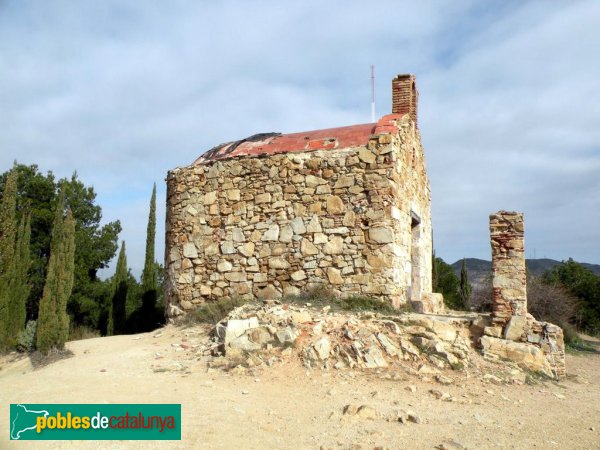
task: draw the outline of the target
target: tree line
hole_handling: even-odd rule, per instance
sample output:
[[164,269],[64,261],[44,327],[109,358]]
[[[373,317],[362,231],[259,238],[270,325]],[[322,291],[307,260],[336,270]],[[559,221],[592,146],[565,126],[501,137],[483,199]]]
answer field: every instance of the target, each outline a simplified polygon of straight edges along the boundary
[[[585,332],[594,335],[600,335],[600,277],[579,263],[570,258],[544,272],[539,278],[527,273],[527,293],[528,309],[537,319],[554,323],[562,327],[565,332],[565,339],[570,343],[577,343],[577,331]],[[465,258],[462,262],[460,277],[455,274],[452,266],[433,254],[433,291],[443,293],[445,306],[455,310],[469,310],[488,313],[491,309],[492,279],[491,273],[483,283],[474,287],[469,282]]]
[[133,276],[127,265],[125,241],[121,245],[115,276],[103,281],[98,276],[98,271],[105,268],[118,251],[118,236],[121,231],[120,221],[114,221],[101,225],[102,209],[96,202],[96,195],[92,187],[86,187],[76,173],[69,179],[56,180],[52,172],[42,174],[36,165],[27,166],[14,163],[14,167],[0,176],[0,350],[8,350],[16,347],[22,350],[37,349],[45,353],[53,349],[62,349],[67,339],[83,335],[105,335],[131,333],[151,330],[164,323],[162,300],[163,268],[155,262],[156,186],[152,190],[148,220],[145,263],[140,284]]

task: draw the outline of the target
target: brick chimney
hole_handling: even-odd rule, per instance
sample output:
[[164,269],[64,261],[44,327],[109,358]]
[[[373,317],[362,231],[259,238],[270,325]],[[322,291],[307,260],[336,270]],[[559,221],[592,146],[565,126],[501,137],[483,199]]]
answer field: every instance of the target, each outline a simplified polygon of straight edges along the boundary
[[392,81],[392,113],[397,114],[409,114],[410,118],[417,125],[418,92],[416,89],[416,77],[411,74],[403,74],[395,77]]

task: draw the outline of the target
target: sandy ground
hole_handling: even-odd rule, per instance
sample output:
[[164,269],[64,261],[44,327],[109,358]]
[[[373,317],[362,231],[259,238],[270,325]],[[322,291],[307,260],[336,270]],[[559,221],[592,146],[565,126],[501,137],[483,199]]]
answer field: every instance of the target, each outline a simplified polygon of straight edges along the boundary
[[[28,358],[3,357],[0,361],[0,424],[0,448],[90,448],[97,449],[178,448],[254,449],[291,448],[295,449],[350,448],[431,449],[444,444],[445,448],[600,449],[600,353],[567,355],[568,379],[562,383],[546,382],[518,385],[493,384],[463,372],[446,372],[455,382],[447,386],[403,374],[393,381],[382,374],[353,371],[307,371],[294,361],[244,374],[207,370],[205,362],[179,357],[186,353],[171,346],[180,341],[182,330],[167,326],[160,337],[153,337],[156,333],[91,339],[67,343],[74,356],[32,371]],[[9,441],[9,403],[56,403],[182,403],[182,440],[166,442],[114,441],[92,442],[72,442],[68,441],[28,442]],[[374,421],[342,415],[343,407],[348,404],[370,405],[382,416]],[[387,420],[398,410],[410,410],[421,419],[419,424]],[[436,400],[430,389],[437,389],[449,394],[455,401]],[[410,385],[417,389],[413,392],[406,388]]]

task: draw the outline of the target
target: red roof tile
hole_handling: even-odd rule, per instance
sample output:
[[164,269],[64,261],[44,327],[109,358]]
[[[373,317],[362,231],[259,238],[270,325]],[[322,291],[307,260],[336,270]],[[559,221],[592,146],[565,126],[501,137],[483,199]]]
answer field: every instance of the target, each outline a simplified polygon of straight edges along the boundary
[[265,133],[254,135],[242,140],[219,145],[206,152],[196,160],[193,164],[201,164],[217,160],[250,155],[268,155],[280,153],[338,149],[363,146],[367,144],[372,134],[387,134],[396,132],[394,121],[402,117],[397,114],[391,114],[383,117],[376,123],[364,124],[288,134],[272,133]]

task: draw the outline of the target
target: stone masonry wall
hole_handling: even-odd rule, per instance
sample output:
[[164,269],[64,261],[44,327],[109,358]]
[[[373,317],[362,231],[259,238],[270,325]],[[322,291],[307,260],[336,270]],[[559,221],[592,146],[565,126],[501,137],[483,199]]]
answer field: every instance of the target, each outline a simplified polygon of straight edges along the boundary
[[524,222],[522,213],[503,211],[490,215],[490,229],[492,252],[493,292],[492,305],[493,324],[500,326],[504,326],[512,316],[525,316],[527,312],[526,273],[524,250]]
[[491,326],[485,328],[481,343],[484,354],[492,356],[510,359],[526,366],[532,370],[538,371],[557,379],[563,379],[566,375],[563,331],[560,327],[546,322],[537,321],[532,315],[527,313],[526,270],[524,252],[524,220],[523,213],[500,211],[490,216],[490,227],[492,254],[492,305]]
[[[166,228],[167,314],[173,316],[207,301],[236,296],[263,298],[277,298],[283,295],[296,294],[323,283],[344,295],[360,294],[384,298],[397,305],[405,303],[414,280],[413,297],[431,292],[431,227],[429,186],[418,131],[407,115],[390,118],[365,147],[334,150],[278,154],[266,156],[245,156],[175,169],[167,175],[167,224]],[[417,229],[411,227],[411,212],[417,215],[421,222]],[[413,266],[418,267],[418,276],[410,276]]]

